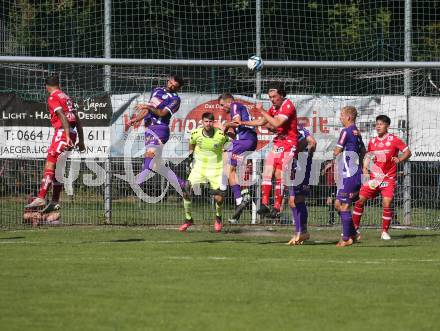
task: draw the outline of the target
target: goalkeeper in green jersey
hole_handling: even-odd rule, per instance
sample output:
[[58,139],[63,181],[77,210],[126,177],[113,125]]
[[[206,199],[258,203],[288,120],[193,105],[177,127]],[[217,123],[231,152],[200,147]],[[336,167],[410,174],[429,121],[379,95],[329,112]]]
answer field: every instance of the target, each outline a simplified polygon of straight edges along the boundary
[[202,127],[192,131],[189,143],[189,148],[194,160],[193,165],[188,180],[189,188],[185,190],[184,197],[185,223],[180,226],[179,231],[184,232],[194,223],[191,214],[191,193],[194,189],[198,188],[201,183],[209,183],[215,201],[216,213],[214,227],[216,232],[221,232],[222,226],[222,207],[226,185],[222,183],[223,173],[223,152],[225,148],[225,144],[229,141],[229,137],[220,129],[214,127],[214,114],[207,112],[202,115]]

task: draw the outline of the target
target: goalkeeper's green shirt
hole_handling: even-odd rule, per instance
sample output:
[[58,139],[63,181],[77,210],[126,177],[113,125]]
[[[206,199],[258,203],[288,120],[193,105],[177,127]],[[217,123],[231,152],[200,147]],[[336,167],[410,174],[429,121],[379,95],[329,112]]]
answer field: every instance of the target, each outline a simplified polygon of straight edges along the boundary
[[194,159],[195,161],[194,168],[217,169],[223,167],[222,156],[225,144],[229,141],[229,137],[223,133],[223,131],[217,128],[214,128],[214,133],[212,137],[209,137],[204,134],[203,128],[198,128],[191,133],[190,142],[191,145],[195,145],[194,154]]

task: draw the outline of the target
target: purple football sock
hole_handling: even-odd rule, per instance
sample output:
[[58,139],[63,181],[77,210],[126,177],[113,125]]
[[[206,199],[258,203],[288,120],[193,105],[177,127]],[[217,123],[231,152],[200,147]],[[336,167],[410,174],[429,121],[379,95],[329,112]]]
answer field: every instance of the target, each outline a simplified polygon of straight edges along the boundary
[[300,227],[301,232],[307,232],[308,211],[306,205],[304,202],[300,202],[296,204],[296,208],[299,215]]
[[174,173],[175,177],[176,177],[179,184],[181,188],[185,187],[186,183],[186,180],[185,180],[178,176]]
[[342,235],[343,233],[342,239],[345,241],[349,240],[349,239],[351,235],[352,237],[354,228],[352,218],[351,211],[341,211],[340,214],[342,226]]
[[177,181],[180,187],[182,188],[186,185],[186,181],[175,174],[173,170],[169,169],[167,169],[166,179],[167,178],[173,180],[175,178]]
[[143,166],[142,170],[137,181],[136,181],[138,185],[142,184],[145,180],[150,170],[151,170],[150,165],[152,161],[153,158],[149,157],[145,157],[144,159]]
[[295,207],[293,208],[291,208],[294,222],[295,224],[295,232],[301,232],[301,226],[300,215],[297,208]]
[[173,186],[178,193],[182,195],[183,193],[182,191],[185,185],[186,185],[186,181],[182,179],[174,173],[174,171],[168,167],[162,166],[155,172],[165,177],[167,179],[171,186]]
[[241,199],[241,190],[240,185],[236,184],[231,186],[231,190],[233,194],[235,200],[239,199],[240,197]]

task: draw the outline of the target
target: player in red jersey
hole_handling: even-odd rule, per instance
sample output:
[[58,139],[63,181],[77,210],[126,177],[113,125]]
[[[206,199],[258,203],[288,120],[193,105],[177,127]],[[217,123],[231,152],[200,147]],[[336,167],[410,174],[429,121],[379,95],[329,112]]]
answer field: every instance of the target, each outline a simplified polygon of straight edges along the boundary
[[[363,169],[363,173],[368,175],[370,169],[370,180],[362,185],[359,195],[359,199],[355,204],[353,212],[353,222],[359,236],[359,226],[364,207],[366,201],[375,197],[380,193],[382,197],[383,212],[382,219],[382,228],[381,239],[388,240],[391,238],[388,232],[393,215],[392,203],[396,184],[397,164],[408,160],[411,156],[411,152],[406,144],[394,134],[388,133],[388,129],[391,123],[390,117],[384,115],[376,116],[376,131],[379,136],[370,139],[366,156],[364,160]],[[373,165],[368,170],[370,161],[373,161]],[[399,157],[399,150],[403,154]]]
[[[283,193],[284,179],[291,174],[292,159],[297,158],[297,141],[298,137],[296,109],[291,100],[287,99],[284,84],[277,82],[269,86],[268,95],[272,105],[270,109],[266,112],[261,103],[257,104],[256,109],[262,116],[254,121],[239,121],[239,124],[251,126],[266,126],[276,133],[273,143],[273,148],[267,156],[263,173],[262,192],[262,204],[257,213],[262,216],[272,213],[273,218],[278,218],[283,198]],[[275,198],[273,210],[269,209],[269,200],[272,189],[272,178],[275,174]]]
[[47,103],[50,115],[50,120],[52,125],[55,130],[51,144],[49,148],[43,177],[38,195],[31,203],[25,206],[26,209],[31,209],[40,208],[46,205],[45,197],[50,186],[53,185],[53,190],[52,201],[41,211],[48,212],[59,209],[59,198],[63,185],[55,179],[55,172],[56,164],[60,155],[65,151],[73,148],[78,136],[79,140],[77,145],[80,152],[85,150],[83,132],[82,126],[75,110],[74,105],[70,97],[63,93],[60,89],[58,77],[52,76],[45,79],[45,86],[49,95]]

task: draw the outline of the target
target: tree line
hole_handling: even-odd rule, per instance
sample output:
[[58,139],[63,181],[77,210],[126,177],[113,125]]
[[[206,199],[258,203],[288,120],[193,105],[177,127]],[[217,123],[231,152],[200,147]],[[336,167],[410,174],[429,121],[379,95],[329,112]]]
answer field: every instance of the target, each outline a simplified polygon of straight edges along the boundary
[[[261,0],[261,37],[263,58],[274,60],[315,60],[402,61],[404,54],[404,1],[316,1]],[[255,0],[190,0],[167,2],[148,0],[112,0],[112,56],[122,58],[176,58],[199,59],[245,59],[255,52]],[[4,2],[0,16],[6,23],[11,41],[7,47],[10,55],[103,57],[104,9],[103,1],[93,0],[76,1],[72,0],[13,0]],[[413,1],[412,36],[412,58],[416,61],[440,61],[440,4],[437,0],[426,1]]]

